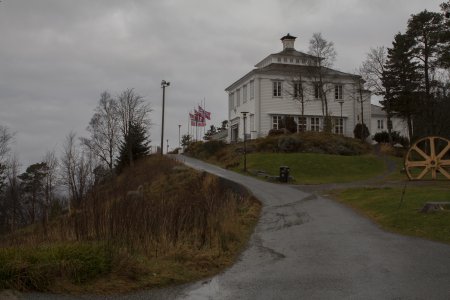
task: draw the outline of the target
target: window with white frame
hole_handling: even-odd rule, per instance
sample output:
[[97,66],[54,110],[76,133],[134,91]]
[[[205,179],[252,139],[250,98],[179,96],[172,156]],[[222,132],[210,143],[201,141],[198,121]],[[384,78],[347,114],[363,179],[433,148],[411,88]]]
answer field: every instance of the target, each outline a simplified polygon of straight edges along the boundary
[[282,125],[282,120],[283,120],[282,116],[277,115],[273,115],[275,116],[272,116],[272,129],[280,129]]
[[294,93],[294,98],[301,98],[302,94],[302,86],[301,82],[295,82],[293,83]]
[[254,114],[250,114],[250,131],[254,131],[255,129]]
[[335,85],[335,100],[342,100],[343,98],[343,86],[341,85]]
[[305,117],[298,117],[297,120],[297,132],[305,132],[307,129],[307,118]]
[[277,60],[279,62],[281,62],[281,57],[278,57]]
[[318,131],[316,132],[320,131],[320,118],[318,117],[311,117],[310,120],[310,127],[311,125],[310,130],[313,131]]
[[240,89],[237,89],[236,92],[236,106],[239,107],[240,105]]
[[234,103],[234,93],[230,93],[229,96],[229,106],[230,110],[234,109],[235,108]]
[[282,82],[280,81],[273,81],[273,97],[280,97],[282,96],[281,92],[282,94]]
[[314,83],[314,95],[315,99],[319,99],[321,95],[321,90],[320,83]]
[[250,99],[253,99],[254,97],[254,81],[252,81],[254,80],[250,81]]
[[338,118],[336,119],[335,120],[335,133],[337,134],[341,134],[342,136],[343,132],[344,124],[343,118]]
[[243,87],[243,103],[246,103],[247,101],[247,85],[246,83]]
[[380,129],[384,129],[384,120],[377,120],[377,128]]

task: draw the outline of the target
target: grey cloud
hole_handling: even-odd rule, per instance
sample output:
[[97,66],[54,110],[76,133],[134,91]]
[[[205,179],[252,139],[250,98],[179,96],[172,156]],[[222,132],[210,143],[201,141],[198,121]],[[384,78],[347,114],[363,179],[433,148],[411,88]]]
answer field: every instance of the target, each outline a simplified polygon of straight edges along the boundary
[[101,92],[106,90],[115,95],[127,88],[134,88],[150,102],[154,110],[151,116],[153,123],[151,134],[154,146],[159,143],[161,115],[161,79],[173,82],[167,91],[166,135],[171,146],[178,143],[178,124],[182,124],[182,132],[186,130],[187,112],[205,97],[215,125],[227,117],[227,98],[224,88],[247,72],[259,61],[267,55],[281,50],[280,37],[288,32],[299,37],[295,47],[302,51],[307,51],[309,39],[313,32],[321,31],[326,38],[335,42],[338,53],[336,67],[350,72],[358,67],[370,47],[390,44],[394,34],[405,27],[409,15],[423,9],[438,10],[439,0],[425,1],[418,0],[384,1],[380,0],[306,1],[247,0],[243,1],[170,0],[166,1],[70,0],[4,0],[0,5],[0,124],[6,124],[17,132],[17,148],[24,165],[38,161],[47,150],[59,147],[67,133],[73,130],[83,135]]

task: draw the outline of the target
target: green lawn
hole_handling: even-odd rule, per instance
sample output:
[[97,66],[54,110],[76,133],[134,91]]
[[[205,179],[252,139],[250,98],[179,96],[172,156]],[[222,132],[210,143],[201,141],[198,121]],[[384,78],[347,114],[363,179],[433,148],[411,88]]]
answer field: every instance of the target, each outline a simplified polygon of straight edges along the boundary
[[401,207],[400,202],[403,188],[364,188],[350,189],[334,192],[335,197],[340,201],[349,205],[380,224],[384,229],[402,234],[426,238],[447,243],[450,243],[450,211],[446,210],[442,211],[427,213],[419,213],[425,202],[432,201],[450,201],[450,187],[447,182],[441,182],[429,186],[411,187],[407,187]]
[[[295,183],[300,184],[311,184],[334,183],[347,182],[368,179],[381,174],[385,171],[385,165],[382,160],[372,155],[354,156],[347,156],[307,153],[256,153],[247,155],[247,168],[250,170],[262,170],[272,175],[278,175],[280,166],[289,166],[291,175],[295,178]],[[244,165],[241,163],[240,168]]]

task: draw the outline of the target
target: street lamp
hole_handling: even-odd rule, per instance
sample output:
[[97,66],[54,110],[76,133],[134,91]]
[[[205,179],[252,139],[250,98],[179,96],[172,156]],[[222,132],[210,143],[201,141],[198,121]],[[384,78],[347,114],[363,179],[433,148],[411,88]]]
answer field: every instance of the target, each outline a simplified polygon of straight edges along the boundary
[[248,112],[241,112],[241,113],[243,116],[243,127],[244,145],[244,172],[247,172],[246,157],[246,116]]
[[343,134],[344,127],[343,124],[343,112],[342,114],[344,100],[343,99],[339,99],[338,102],[340,105],[340,121],[339,126],[340,124],[339,128],[343,129],[341,130],[343,131],[338,133]]
[[170,82],[163,80],[162,79],[161,86],[163,88],[162,105],[162,117],[161,136],[161,144],[160,149],[161,153],[159,154],[163,155],[163,148],[164,130],[164,118],[165,100],[165,88],[169,86],[170,86]]
[[181,127],[183,125],[180,124],[178,125],[179,129],[179,147],[181,147],[181,141],[180,137]]

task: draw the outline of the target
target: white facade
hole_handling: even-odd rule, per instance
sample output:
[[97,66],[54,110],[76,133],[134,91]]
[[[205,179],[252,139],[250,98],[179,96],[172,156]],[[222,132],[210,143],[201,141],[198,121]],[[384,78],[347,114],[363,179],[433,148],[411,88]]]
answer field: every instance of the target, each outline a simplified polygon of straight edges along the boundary
[[[306,126],[306,130],[317,131],[322,131],[324,123],[322,101],[315,87],[317,80],[313,71],[318,69],[314,67],[315,58],[307,54],[297,51],[293,48],[295,37],[288,35],[282,38],[284,48],[281,52],[270,55],[254,66],[257,67],[225,89],[229,96],[228,115],[229,124],[228,141],[235,141],[243,139],[243,112],[247,112],[245,128],[246,127],[247,138],[254,138],[266,136],[271,129],[278,129],[279,122],[286,116],[293,117],[300,132],[302,126]],[[361,104],[359,100],[362,95],[364,120],[370,131],[372,126],[371,117],[370,92],[366,91],[359,92],[360,76],[325,68],[323,80],[328,106],[328,115],[332,118],[333,132],[353,137],[354,126],[361,121]],[[296,82],[300,82],[303,90],[304,108],[304,114],[302,115],[301,103],[294,87]]]
[[[372,110],[371,117],[372,115],[371,122],[371,129],[372,127],[371,136],[373,137],[376,133],[388,130],[387,125],[387,116],[386,112],[382,110],[382,107],[376,105],[372,105],[371,112]],[[392,130],[399,132],[400,136],[409,137],[407,123],[404,119],[397,117],[391,117],[392,126]]]

